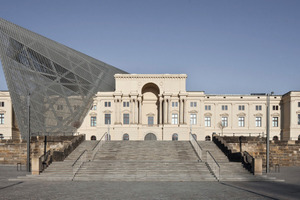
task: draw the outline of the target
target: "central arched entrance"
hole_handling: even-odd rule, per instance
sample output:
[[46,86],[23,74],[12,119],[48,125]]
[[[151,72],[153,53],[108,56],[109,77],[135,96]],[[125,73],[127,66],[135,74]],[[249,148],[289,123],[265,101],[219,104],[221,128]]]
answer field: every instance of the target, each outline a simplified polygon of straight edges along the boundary
[[145,137],[144,140],[157,140],[157,139],[156,135],[152,133],[148,133]]

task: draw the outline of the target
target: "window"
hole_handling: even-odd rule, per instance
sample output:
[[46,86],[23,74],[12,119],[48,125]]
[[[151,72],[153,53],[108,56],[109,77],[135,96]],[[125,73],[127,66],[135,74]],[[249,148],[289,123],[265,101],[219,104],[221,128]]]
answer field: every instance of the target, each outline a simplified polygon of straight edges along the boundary
[[91,119],[91,127],[95,127],[96,125],[96,116],[92,116]]
[[111,107],[111,102],[105,102],[104,105],[105,103],[105,107]]
[[4,124],[4,114],[1,113],[0,116],[0,124]]
[[197,107],[197,102],[190,102],[190,107]]
[[195,114],[190,114],[190,124],[192,125],[196,125],[197,123],[197,115]]
[[154,117],[152,116],[148,116],[148,125],[153,125],[154,123]]
[[298,102],[298,107],[300,107],[300,102]]
[[123,114],[123,124],[129,124],[129,114],[125,113],[127,114]]
[[228,110],[228,106],[226,105],[222,105],[222,110]]
[[123,102],[123,107],[129,107],[129,102]]
[[300,125],[300,114],[298,114],[298,125]]
[[245,110],[245,106],[243,105],[239,105],[238,108],[238,110]]
[[239,117],[238,121],[239,119],[238,124],[239,127],[244,127],[245,125],[245,118],[243,117]]
[[172,102],[172,107],[178,107],[178,102]]
[[92,105],[91,110],[97,110],[97,105]]
[[273,117],[272,120],[272,126],[274,127],[278,127],[278,117]]
[[205,105],[205,110],[211,110],[211,105]]
[[261,121],[261,117],[256,117],[256,122],[255,120],[256,126],[257,127],[261,127],[262,126]]
[[126,132],[123,136],[123,140],[128,141],[129,140],[129,136]]
[[211,117],[205,117],[205,127],[211,127]]
[[228,117],[222,117],[222,125],[223,127],[227,127],[228,125]]
[[57,105],[57,110],[63,110],[63,105]]
[[262,106],[260,105],[256,105],[256,110],[262,110]]
[[274,105],[276,106],[273,106],[273,110],[278,110],[279,106],[278,105]]
[[178,141],[178,134],[176,133],[175,132],[172,136],[172,141]]
[[178,114],[172,114],[172,124],[178,124]]
[[111,114],[105,114],[105,124],[111,124]]
[[4,107],[4,102],[0,102],[0,107]]

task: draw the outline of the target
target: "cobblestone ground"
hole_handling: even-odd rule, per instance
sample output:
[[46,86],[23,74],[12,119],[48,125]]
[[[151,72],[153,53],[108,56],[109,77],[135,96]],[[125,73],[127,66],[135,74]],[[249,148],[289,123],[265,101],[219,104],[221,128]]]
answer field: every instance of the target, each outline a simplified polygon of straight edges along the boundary
[[11,182],[6,179],[26,174],[26,172],[17,172],[15,167],[0,166],[0,199],[298,199],[300,195],[300,185],[284,183],[250,182],[221,183],[217,182],[69,182],[65,181],[55,182],[43,182],[39,181],[29,182]]

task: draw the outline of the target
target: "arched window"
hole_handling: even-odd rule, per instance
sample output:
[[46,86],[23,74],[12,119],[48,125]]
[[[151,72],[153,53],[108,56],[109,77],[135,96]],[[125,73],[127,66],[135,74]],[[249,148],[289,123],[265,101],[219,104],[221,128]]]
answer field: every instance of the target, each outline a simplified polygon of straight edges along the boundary
[[91,138],[91,140],[96,140],[96,136],[94,135],[92,135]]
[[278,141],[278,139],[279,141],[278,136],[274,136],[273,139],[274,141]]
[[210,141],[211,139],[211,138],[208,134],[205,138],[205,141]]
[[178,134],[176,133],[175,132],[172,136],[172,141],[178,141]]
[[127,140],[125,141],[129,140],[129,136],[126,132],[123,136],[123,140]]
[[156,135],[152,133],[148,133],[145,137],[144,140],[157,140]]

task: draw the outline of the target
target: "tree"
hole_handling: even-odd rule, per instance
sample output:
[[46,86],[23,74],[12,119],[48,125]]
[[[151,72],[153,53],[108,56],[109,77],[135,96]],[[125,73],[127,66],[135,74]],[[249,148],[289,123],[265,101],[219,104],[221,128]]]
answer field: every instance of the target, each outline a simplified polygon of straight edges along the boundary
[[226,127],[222,122],[221,120],[218,124],[218,126],[221,130],[221,133],[223,137],[223,129]]

